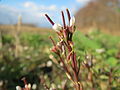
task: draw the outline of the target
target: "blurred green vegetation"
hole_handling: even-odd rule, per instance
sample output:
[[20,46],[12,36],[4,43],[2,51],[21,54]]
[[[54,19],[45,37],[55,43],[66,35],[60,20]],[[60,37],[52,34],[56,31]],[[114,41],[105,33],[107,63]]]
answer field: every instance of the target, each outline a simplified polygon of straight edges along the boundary
[[[5,33],[1,35],[1,37],[0,44],[1,42],[0,51],[0,83],[2,83],[0,87],[0,88],[10,90],[15,90],[16,85],[24,86],[23,82],[21,80],[22,77],[26,77],[28,83],[35,84],[37,85],[38,90],[43,87],[40,83],[41,79],[39,78],[41,77],[45,78],[47,86],[53,86],[59,89],[62,84],[66,79],[65,80],[66,75],[64,74],[62,69],[60,69],[59,65],[52,63],[52,66],[47,66],[47,63],[51,60],[49,56],[51,54],[50,50],[49,50],[52,45],[49,39],[49,35],[55,37],[57,36],[53,33],[44,34],[40,33],[36,33],[24,32],[26,33],[22,33],[18,36],[19,38],[19,43],[17,46],[19,53],[17,57],[16,56],[16,40],[14,36]],[[120,69],[119,71],[120,65],[120,36],[116,36],[108,35],[103,33],[98,30],[94,31],[89,33],[85,35],[79,31],[75,32],[73,40],[75,45],[75,51],[77,52],[77,56],[80,57],[80,62],[84,60],[85,60],[85,53],[89,53],[93,55],[94,57],[93,69],[92,69],[95,76],[94,80],[95,80],[97,90],[106,90],[102,88],[104,87],[104,83],[107,83],[106,87],[108,83],[107,81],[108,79],[108,75],[103,73],[109,73],[112,69],[112,74],[113,80],[111,86],[112,86],[112,90],[120,90],[120,84],[119,86],[120,80]],[[67,80],[67,88],[71,88],[72,84]],[[86,90],[90,90],[89,87],[89,83],[85,86]],[[83,71],[82,68],[80,72],[85,72],[83,68]],[[83,77],[85,77],[86,73],[85,74],[83,73]],[[87,80],[83,79],[83,84],[85,80],[86,81]],[[39,90],[43,90],[45,89],[41,89]]]

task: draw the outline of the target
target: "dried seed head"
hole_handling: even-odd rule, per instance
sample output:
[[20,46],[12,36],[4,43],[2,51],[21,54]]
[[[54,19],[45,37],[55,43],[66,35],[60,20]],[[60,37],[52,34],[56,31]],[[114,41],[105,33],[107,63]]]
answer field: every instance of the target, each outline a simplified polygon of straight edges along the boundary
[[70,26],[74,26],[75,24],[75,17],[73,16],[70,20]]
[[59,32],[61,29],[62,31],[62,26],[59,24],[55,23],[52,28],[56,31]]

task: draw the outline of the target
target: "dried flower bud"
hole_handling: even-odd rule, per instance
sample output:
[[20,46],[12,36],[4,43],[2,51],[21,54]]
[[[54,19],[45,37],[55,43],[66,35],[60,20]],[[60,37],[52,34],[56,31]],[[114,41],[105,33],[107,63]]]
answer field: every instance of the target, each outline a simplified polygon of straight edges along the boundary
[[36,90],[37,89],[37,85],[35,84],[33,84],[32,87],[33,90]]
[[16,90],[21,90],[23,89],[19,86],[16,86]]
[[70,20],[70,26],[74,26],[75,24],[75,17],[73,16]]
[[56,31],[58,32],[58,31],[62,30],[62,26],[59,24],[57,24],[55,23],[52,28]]
[[31,84],[30,83],[27,85],[30,90],[31,88]]
[[29,89],[28,88],[28,85],[26,83],[25,88]]
[[51,67],[52,65],[52,61],[48,61],[47,63],[47,67]]

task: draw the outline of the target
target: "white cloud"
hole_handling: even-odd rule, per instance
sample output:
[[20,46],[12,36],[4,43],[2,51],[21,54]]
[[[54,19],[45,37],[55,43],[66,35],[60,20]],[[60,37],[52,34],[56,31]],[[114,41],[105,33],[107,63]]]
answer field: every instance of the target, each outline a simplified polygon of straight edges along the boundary
[[52,5],[48,7],[50,11],[51,10],[56,10],[57,9],[56,5]]
[[81,4],[87,3],[92,0],[75,0],[79,3],[83,3]]
[[42,26],[46,25],[47,21],[45,18],[44,13],[45,15],[45,12],[41,12],[36,10],[32,11],[28,10],[22,10],[16,9],[10,6],[5,5],[1,5],[0,8],[0,24],[16,24],[18,19],[18,15],[21,14],[23,23],[29,23],[34,24],[38,26]]
[[42,10],[47,11],[53,11],[57,10],[57,9],[56,5],[44,6],[46,5],[41,5],[37,7],[39,9],[37,10],[41,10],[44,11]]
[[31,2],[26,2],[22,5],[26,8],[30,8],[37,9],[37,5],[35,3]]
[[30,7],[34,7],[36,5],[32,2],[26,2],[22,5],[25,5],[23,6],[27,8]]
[[41,11],[46,10],[53,11],[57,10],[57,9],[56,5],[52,4],[54,5],[45,6],[47,5],[37,5],[36,3],[32,2],[26,2],[22,4],[24,5],[23,6],[28,9],[37,10],[43,10]]

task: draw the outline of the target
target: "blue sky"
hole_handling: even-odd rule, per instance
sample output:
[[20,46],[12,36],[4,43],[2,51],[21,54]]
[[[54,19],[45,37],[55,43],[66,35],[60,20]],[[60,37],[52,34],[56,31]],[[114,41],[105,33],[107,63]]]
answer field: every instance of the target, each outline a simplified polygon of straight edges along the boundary
[[20,14],[22,17],[23,24],[24,23],[30,23],[35,24],[35,25],[44,27],[46,26],[50,26],[50,25],[47,21],[44,16],[45,13],[49,14],[54,21],[60,23],[61,23],[60,21],[61,17],[60,15],[60,11],[63,10],[65,11],[66,7],[67,9],[68,7],[71,12],[73,16],[77,10],[87,4],[90,0],[1,0],[0,3],[0,24],[15,24],[17,22],[17,18]]

